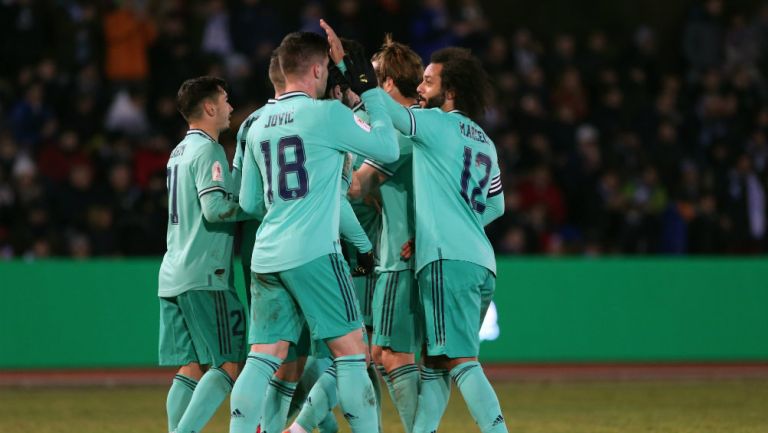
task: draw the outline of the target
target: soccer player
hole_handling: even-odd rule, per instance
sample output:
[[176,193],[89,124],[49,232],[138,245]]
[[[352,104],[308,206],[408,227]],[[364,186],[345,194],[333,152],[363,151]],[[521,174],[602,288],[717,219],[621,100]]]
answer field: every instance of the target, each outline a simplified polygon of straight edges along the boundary
[[270,379],[285,357],[290,343],[296,343],[305,317],[313,339],[326,341],[333,355],[338,382],[337,389],[342,409],[354,432],[372,432],[378,429],[372,385],[366,373],[366,356],[360,315],[348,268],[340,253],[339,234],[341,173],[345,152],[352,152],[386,162],[396,161],[399,154],[394,130],[383,106],[384,95],[375,88],[375,75],[369,65],[354,65],[352,88],[361,95],[371,114],[371,126],[356,118],[350,110],[337,101],[317,101],[317,97],[324,94],[328,72],[328,42],[320,36],[312,33],[293,33],[285,37],[278,49],[279,60],[286,83],[286,92],[266,108],[247,136],[248,151],[244,157],[244,164],[241,207],[251,213],[265,205],[267,210],[257,233],[251,267],[255,281],[253,308],[270,314],[257,315],[251,326],[251,335],[255,337],[246,365],[232,392],[230,433],[253,433],[261,416],[264,392]]
[[[217,141],[220,133],[229,127],[232,108],[228,102],[225,81],[212,77],[201,77],[185,81],[178,91],[177,102],[179,110],[190,126],[186,136],[172,151],[167,165],[169,200],[168,210],[167,249],[159,272],[160,336],[159,356],[161,365],[181,366],[175,377],[167,398],[168,431],[183,432],[200,432],[230,391],[238,372],[238,363],[244,359],[245,318],[243,308],[234,290],[232,264],[234,221],[242,215],[234,195],[235,189],[228,168],[228,163],[223,148]],[[211,366],[204,373],[204,366]]]
[[498,433],[507,431],[496,395],[477,360],[479,349],[479,329],[494,292],[496,266],[493,250],[483,227],[503,214],[504,205],[495,145],[472,119],[482,115],[489,95],[489,80],[479,61],[465,49],[447,48],[434,53],[417,90],[427,109],[411,110],[391,99],[384,101],[396,128],[413,138],[413,172],[416,231],[416,272],[426,325],[427,354],[425,363],[435,380],[423,380],[413,433],[429,433],[436,430],[448,397],[448,387],[438,386],[447,371],[459,388],[474,419],[483,433]]
[[[379,250],[378,278],[373,301],[373,358],[383,369],[382,374],[390,391],[390,395],[403,423],[406,433],[411,433],[416,412],[419,390],[419,369],[415,364],[415,353],[421,346],[419,312],[419,297],[413,269],[413,260],[401,257],[401,247],[414,237],[414,220],[412,166],[413,142],[411,138],[399,133],[400,158],[392,164],[384,164],[368,159],[355,173],[355,184],[359,187],[349,192],[352,197],[365,196],[377,187],[381,197],[383,226]],[[423,69],[420,57],[405,45],[393,41],[388,35],[381,50],[374,55],[373,60],[379,84],[395,101],[406,107],[419,108],[417,88],[421,80]]]

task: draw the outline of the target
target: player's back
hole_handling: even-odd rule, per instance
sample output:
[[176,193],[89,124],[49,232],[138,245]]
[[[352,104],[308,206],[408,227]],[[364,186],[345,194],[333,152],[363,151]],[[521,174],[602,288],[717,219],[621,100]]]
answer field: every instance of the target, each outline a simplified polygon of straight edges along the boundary
[[485,267],[495,273],[495,259],[492,247],[484,231],[482,214],[485,210],[485,202],[494,179],[498,179],[499,171],[495,146],[482,129],[464,114],[456,110],[446,113],[439,109],[413,110],[416,132],[413,160],[413,168],[416,214],[416,251],[417,271],[434,260],[444,259],[469,261]]
[[225,182],[226,158],[222,146],[201,130],[190,130],[185,138],[172,151],[167,166],[168,207],[167,251],[164,256],[159,277],[159,296],[175,296],[187,290],[201,289],[224,290],[230,288],[230,280],[234,223],[210,223],[205,220],[199,198],[208,193],[229,193]]
[[248,133],[248,147],[260,171],[263,184],[264,200],[267,212],[258,230],[252,258],[252,271],[259,273],[277,272],[297,267],[325,254],[339,253],[339,206],[342,168],[345,152],[336,149],[330,141],[327,132],[332,126],[329,105],[341,103],[334,101],[318,101],[301,92],[291,92],[283,95],[275,102],[268,104]]

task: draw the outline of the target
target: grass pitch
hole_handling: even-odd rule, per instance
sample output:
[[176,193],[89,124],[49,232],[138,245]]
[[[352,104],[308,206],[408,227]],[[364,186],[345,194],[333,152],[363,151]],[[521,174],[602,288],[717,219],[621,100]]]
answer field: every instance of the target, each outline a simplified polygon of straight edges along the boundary
[[[611,382],[503,382],[495,384],[510,431],[518,433],[768,433],[768,380],[721,381]],[[101,433],[166,432],[164,408],[167,389],[159,387],[24,389],[0,388],[0,433],[36,432],[41,433]],[[455,388],[439,433],[478,432],[460,395]],[[388,397],[384,396],[383,419],[385,433],[401,433],[402,429]],[[208,433],[226,433],[228,429],[227,401],[203,432]],[[347,424],[340,418],[341,432],[349,432]]]

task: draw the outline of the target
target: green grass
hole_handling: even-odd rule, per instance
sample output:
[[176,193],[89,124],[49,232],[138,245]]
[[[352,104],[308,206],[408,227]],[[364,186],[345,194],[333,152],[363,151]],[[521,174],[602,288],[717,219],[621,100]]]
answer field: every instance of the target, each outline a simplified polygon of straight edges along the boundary
[[[538,383],[520,382],[495,384],[511,433],[532,433],[768,433],[768,380],[754,381],[668,382],[561,382]],[[30,389],[0,389],[0,433],[36,432],[41,433],[81,433],[164,432],[166,428],[164,410],[166,389],[158,387],[118,388]],[[439,433],[478,432],[467,411],[460,395],[454,391]],[[384,397],[384,433],[398,433],[403,431],[388,399]],[[228,416],[223,407],[204,431],[211,433],[223,433],[228,431]],[[342,432],[350,431],[341,419]]]

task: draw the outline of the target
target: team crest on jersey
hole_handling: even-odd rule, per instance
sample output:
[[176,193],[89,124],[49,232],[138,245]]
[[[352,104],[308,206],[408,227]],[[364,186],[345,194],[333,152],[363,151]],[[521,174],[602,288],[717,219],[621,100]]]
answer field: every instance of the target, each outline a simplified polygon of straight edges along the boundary
[[354,119],[357,124],[359,127],[367,132],[370,132],[371,128],[366,122],[353,113]]
[[212,181],[223,181],[222,169],[221,165],[219,161],[215,161],[212,166]]

